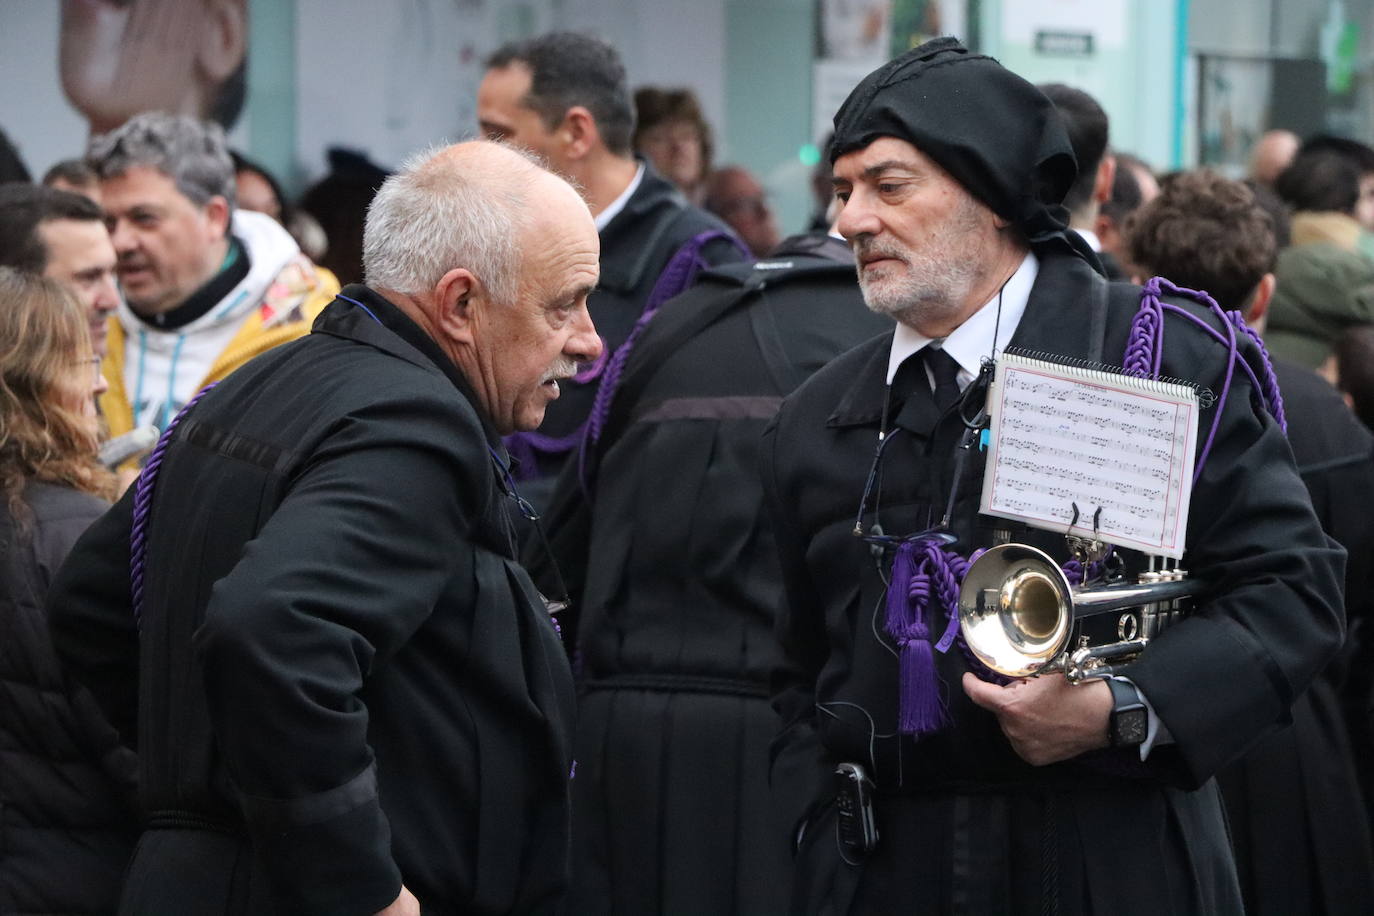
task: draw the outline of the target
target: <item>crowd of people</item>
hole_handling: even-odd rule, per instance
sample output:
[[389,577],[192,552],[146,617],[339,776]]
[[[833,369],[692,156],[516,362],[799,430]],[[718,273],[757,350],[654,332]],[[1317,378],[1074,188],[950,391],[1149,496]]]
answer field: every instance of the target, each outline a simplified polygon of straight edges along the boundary
[[[330,176],[295,201],[212,122],[183,113],[125,112],[101,125],[80,156],[0,186],[0,537],[4,545],[0,728],[0,914],[378,914],[1363,913],[1374,910],[1374,432],[1374,148],[1345,137],[1266,135],[1245,181],[1202,168],[1162,175],[1111,143],[1108,117],[1089,93],[1060,83],[1037,86],[947,37],[918,46],[869,73],[837,111],[817,174],[813,223],[783,239],[760,179],[739,165],[716,165],[712,130],[689,88],[631,87],[615,47],[585,34],[551,32],[492,53],[475,100],[482,138],[419,152],[392,172],[339,149]],[[987,548],[1023,544],[1052,556],[1088,592],[1156,575],[1155,555],[984,512],[991,387],[1002,354],[1133,372],[1143,347],[1151,377],[1183,381],[1202,398],[1182,564],[1200,584],[1186,614],[1121,663],[1072,679],[1052,664],[1028,678],[989,668],[961,623],[959,584]]]

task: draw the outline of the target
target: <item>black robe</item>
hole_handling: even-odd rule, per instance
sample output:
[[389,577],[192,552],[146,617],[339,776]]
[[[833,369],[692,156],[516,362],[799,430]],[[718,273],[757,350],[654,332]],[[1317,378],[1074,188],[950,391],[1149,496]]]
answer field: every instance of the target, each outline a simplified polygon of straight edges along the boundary
[[[1360,781],[1339,697],[1343,672],[1339,659],[1293,704],[1291,725],[1263,739],[1240,760],[1217,775],[1226,805],[1247,912],[1253,916],[1299,913],[1360,914],[1374,912],[1374,860]],[[1367,619],[1374,531],[1368,511],[1374,500],[1374,439],[1325,380],[1301,366],[1275,361],[1288,421],[1288,436],[1298,468],[1324,530],[1348,551],[1346,605],[1354,619]]]
[[[767,749],[778,722],[768,703],[768,677],[780,658],[771,628],[781,585],[775,547],[764,521],[757,458],[759,436],[784,395],[833,356],[892,325],[864,308],[853,265],[784,250],[755,265],[739,263],[705,273],[697,286],[664,306],[634,350],[602,440],[592,502],[585,497],[574,473],[564,473],[550,517],[552,544],[579,606],[580,696],[574,805],[574,862],[568,914],[767,914],[786,907],[789,848],[770,807]],[[774,785],[784,795],[800,787]]]
[[[600,275],[597,287],[588,300],[588,309],[608,355],[622,344],[638,320],[665,266],[682,245],[699,234],[713,229],[733,236],[732,230],[713,215],[689,204],[676,187],[661,176],[644,160],[644,177],[622,210],[600,231]],[[591,410],[600,379],[583,384],[570,380],[560,383],[561,396],[550,404],[538,432],[541,437],[566,438],[581,427]],[[522,485],[522,493],[542,508],[547,506],[553,483],[567,458],[568,453],[539,455],[536,468],[521,471],[539,479]],[[716,265],[739,261],[745,256],[741,248],[725,238],[709,242],[701,253],[707,264]]]
[[[765,438],[765,488],[780,547],[787,596],[778,627],[787,657],[774,698],[785,724],[774,748],[774,775],[811,776],[813,789],[792,806],[797,824],[808,823],[797,858],[795,900],[803,911],[922,913],[1038,912],[1089,913],[1238,912],[1242,904],[1213,773],[1286,716],[1289,706],[1341,644],[1343,552],[1323,537],[1282,432],[1256,407],[1244,378],[1233,379],[1212,453],[1193,495],[1184,566],[1220,584],[1192,617],[1166,631],[1126,670],[1171,732],[1175,743],[1156,746],[1143,764],[1136,749],[1106,750],[1052,766],[1032,767],[1016,756],[992,714],[972,704],[959,684],[967,664],[958,650],[936,656],[953,726],[917,741],[897,734],[897,657],[882,629],[883,563],[851,531],[880,428],[890,336],[848,352],[818,373],[787,400]],[[1046,250],[1013,346],[1073,358],[1120,364],[1139,290],[1101,279],[1084,260]],[[953,457],[965,427],[954,413],[939,414],[925,386],[893,406],[894,423],[905,432],[887,447],[876,494],[861,524],[868,531],[880,505],[882,526],[890,536],[915,532],[938,520],[954,474]],[[860,865],[844,865],[837,848],[831,771],[844,760],[868,766],[877,786],[878,850]],[[1065,559],[1063,537],[978,515],[984,454],[975,449],[966,463],[951,523],[962,553],[991,543],[996,528]],[[1224,348],[1182,320],[1168,317],[1163,373],[1221,390]],[[1219,407],[1201,412],[1204,430]]]
[[566,881],[567,778],[571,762],[572,684],[561,642],[530,580],[516,562],[498,468],[499,441],[462,376],[436,345],[399,311],[366,287],[352,286],[323,312],[310,335],[253,360],[209,393],[177,427],[155,483],[139,629],[131,607],[130,540],[134,488],[79,541],[54,585],[50,603],[56,647],[75,675],[93,688],[126,740],[138,739],[142,803],[148,822],[125,884],[124,913],[372,913],[393,901],[403,881],[430,913],[551,912]]

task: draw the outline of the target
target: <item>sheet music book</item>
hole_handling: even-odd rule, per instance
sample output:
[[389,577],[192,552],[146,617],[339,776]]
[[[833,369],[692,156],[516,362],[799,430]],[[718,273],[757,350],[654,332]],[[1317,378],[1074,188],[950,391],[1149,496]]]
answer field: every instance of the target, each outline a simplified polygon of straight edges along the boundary
[[[1066,365],[1008,352],[1000,357],[988,399],[991,435],[980,509],[985,514],[1019,520],[1033,527],[1091,537],[1096,513],[1100,541],[1173,558],[1181,557],[1184,547],[1198,430],[1198,393],[1186,384],[1129,377],[1106,369]],[[1079,519],[1070,532],[1074,503],[1078,507]]]

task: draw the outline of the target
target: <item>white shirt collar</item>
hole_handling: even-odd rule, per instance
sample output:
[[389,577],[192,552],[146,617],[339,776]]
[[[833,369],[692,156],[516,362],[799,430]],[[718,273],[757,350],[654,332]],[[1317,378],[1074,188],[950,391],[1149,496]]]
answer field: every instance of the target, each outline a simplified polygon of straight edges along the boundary
[[1083,229],[1074,229],[1087,243],[1093,252],[1101,252],[1102,248],[1100,239],[1093,230]]
[[594,217],[594,223],[598,232],[602,231],[616,215],[622,211],[639,186],[645,173],[645,163],[640,162],[634,177],[625,190],[602,211]]
[[[1009,343],[1023,315],[1038,272],[1038,257],[1028,252],[1019,267],[1002,289],[939,344],[960,366],[958,382],[962,389],[979,373],[982,359],[995,350],[1000,353]],[[934,340],[899,322],[894,333],[887,373],[887,384],[891,384],[901,363],[930,344]]]

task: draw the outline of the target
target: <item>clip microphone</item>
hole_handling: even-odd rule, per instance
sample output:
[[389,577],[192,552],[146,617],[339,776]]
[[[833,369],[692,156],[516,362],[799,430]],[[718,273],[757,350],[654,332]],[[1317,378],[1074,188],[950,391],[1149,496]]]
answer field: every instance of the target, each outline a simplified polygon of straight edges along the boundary
[[100,447],[97,458],[107,468],[113,469],[133,458],[146,456],[155,447],[160,435],[158,428],[152,425],[145,425],[110,440]]

